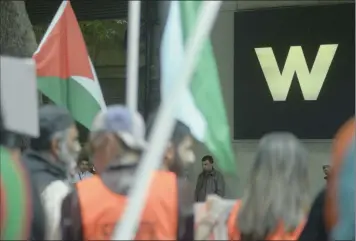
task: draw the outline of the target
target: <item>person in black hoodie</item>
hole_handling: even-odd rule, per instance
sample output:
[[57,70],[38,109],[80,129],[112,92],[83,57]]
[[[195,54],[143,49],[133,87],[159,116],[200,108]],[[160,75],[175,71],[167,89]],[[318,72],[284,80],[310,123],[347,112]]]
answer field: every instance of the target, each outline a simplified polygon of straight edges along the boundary
[[328,240],[328,233],[325,225],[324,216],[324,210],[326,194],[326,190],[324,187],[319,193],[315,199],[311,207],[307,222],[298,240],[301,241],[309,241],[313,240],[324,241]]

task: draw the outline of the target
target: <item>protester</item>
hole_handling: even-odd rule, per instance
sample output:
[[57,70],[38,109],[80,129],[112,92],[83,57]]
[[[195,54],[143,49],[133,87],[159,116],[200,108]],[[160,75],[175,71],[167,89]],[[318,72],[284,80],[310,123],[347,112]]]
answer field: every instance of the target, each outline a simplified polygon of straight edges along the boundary
[[[194,214],[193,205],[194,203],[193,188],[187,180],[187,171],[194,163],[196,159],[193,149],[194,143],[194,139],[189,128],[181,122],[177,121],[170,140],[167,144],[167,147],[165,152],[161,169],[175,173],[177,175],[178,207],[178,224],[176,240],[194,240]],[[147,140],[151,133],[155,119],[157,113],[153,113],[149,119],[147,127]],[[173,186],[171,190],[175,190]]]
[[0,158],[1,162],[0,175],[0,232],[0,240],[27,240],[30,236],[30,226],[32,219],[32,214],[31,205],[32,201],[30,189],[27,185],[28,181],[27,174],[20,161],[18,148],[9,148],[7,145],[7,134],[4,128],[1,114],[2,114],[0,109]]
[[[145,128],[141,116],[137,113],[133,113],[121,106],[112,106],[96,117],[90,136],[91,150],[95,168],[100,177],[95,176],[78,183],[75,190],[64,199],[62,211],[63,240],[107,240],[111,238],[113,228],[124,211],[127,193],[135,179],[135,171],[142,152],[146,146],[145,139]],[[188,202],[185,194],[181,193],[182,190],[187,190],[187,186],[178,180],[175,173],[166,170],[174,170],[178,173],[183,173],[182,167],[189,162],[194,161],[194,156],[191,150],[191,136],[188,128],[180,124],[173,135],[172,142],[167,149],[165,163],[161,170],[155,172],[152,182],[150,191],[146,201],[146,206],[143,212],[136,236],[136,240],[179,240],[187,236],[189,230],[192,239],[193,221],[192,210],[183,205]],[[187,230],[187,217],[189,217],[191,228]],[[190,207],[192,207],[193,197],[190,197]],[[172,143],[179,140],[178,146]],[[177,158],[183,158],[187,158],[182,161]]]
[[337,241],[338,240],[351,240],[355,241],[355,227],[356,229],[355,220],[355,184],[356,176],[355,172],[356,170],[355,166],[356,162],[356,143],[354,139],[347,149],[343,158],[342,166],[340,170],[340,174],[337,189],[338,204],[336,209],[338,214],[336,224],[333,228],[331,232],[331,240]]
[[88,151],[85,149],[87,148],[83,148],[79,156],[78,161],[78,171],[74,176],[72,180],[73,183],[75,183],[82,180],[92,176],[93,175],[92,170],[89,163],[89,158]]
[[[326,228],[324,216],[325,203],[326,193],[326,187],[323,187],[321,191],[317,195],[311,207],[307,220],[306,224],[298,240],[300,241],[319,240],[328,240],[329,234]],[[330,165],[323,165],[323,171],[325,175],[324,180],[328,180],[329,171],[330,169]]]
[[260,142],[245,193],[242,199],[234,203],[231,208],[230,202],[227,206],[223,199],[213,196],[212,198],[208,197],[205,207],[208,211],[197,219],[196,239],[201,240],[205,240],[210,237],[219,240],[247,240],[251,241],[262,240],[296,240],[303,229],[307,212],[308,202],[308,162],[307,153],[297,138],[291,134],[287,133],[272,133],[263,137]]
[[[346,170],[345,168],[356,164],[350,160],[350,158],[355,161],[354,154],[355,122],[355,118],[353,117],[344,124],[338,131],[334,139],[330,173],[328,177],[327,188],[324,211],[326,227],[328,232],[333,233],[331,238],[344,237],[351,237],[350,232],[354,234],[355,221],[354,212],[352,213],[354,209],[355,177],[354,171],[355,167]],[[350,229],[353,222],[353,228],[351,231]],[[349,238],[344,239],[349,241]]]
[[35,187],[41,195],[41,199],[45,212],[45,226],[46,232],[45,239],[50,240],[60,240],[59,224],[60,220],[60,209],[63,198],[66,196],[70,189],[68,180],[69,173],[73,171],[75,166],[75,161],[80,150],[80,146],[78,140],[78,132],[74,122],[69,113],[65,110],[59,107],[52,105],[44,105],[39,110],[39,115],[40,137],[31,139],[29,149],[24,153],[23,158],[24,162],[30,173],[35,183]]
[[198,178],[195,191],[195,201],[200,202],[204,202],[206,198],[207,195],[211,194],[215,194],[221,197],[225,197],[225,184],[224,179],[221,173],[216,170],[215,169],[213,165],[214,161],[212,156],[208,155],[207,155],[202,158],[202,162],[203,170],[198,177]]
[[[167,170],[176,173],[178,177],[186,177],[186,173],[189,168],[194,163],[196,158],[193,150],[194,140],[191,133],[190,129],[185,124],[180,121],[177,121],[170,140],[167,145],[164,155],[163,161],[161,166],[161,170]],[[150,134],[151,134],[156,117],[157,113],[155,111],[150,117],[147,124],[147,128],[146,139],[148,139]]]

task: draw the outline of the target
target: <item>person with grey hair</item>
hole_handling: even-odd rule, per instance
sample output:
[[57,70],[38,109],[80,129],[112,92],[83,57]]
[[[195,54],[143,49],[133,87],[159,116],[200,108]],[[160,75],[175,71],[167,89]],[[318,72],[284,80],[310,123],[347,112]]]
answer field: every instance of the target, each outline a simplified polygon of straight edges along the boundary
[[[209,226],[213,229],[219,227],[223,233],[224,237],[230,240],[257,241],[255,240],[297,240],[304,226],[307,212],[309,205],[308,186],[308,159],[307,152],[297,138],[291,133],[271,133],[264,136],[261,140],[259,144],[249,180],[242,199],[228,204],[222,199],[215,196],[211,196],[207,198],[206,206],[210,209],[206,214],[201,216],[197,221],[197,233],[196,239],[201,240],[220,232],[212,232],[206,227]],[[221,239],[221,236],[215,236],[215,239]],[[219,220],[222,216],[227,219]],[[219,215],[223,211],[226,215]],[[219,223],[223,225],[215,225]]]
[[[142,151],[146,149],[145,134],[145,126],[141,116],[137,113],[132,112],[124,106],[108,106],[107,111],[101,113],[95,118],[90,136],[91,156],[98,175],[89,178],[77,183],[74,191],[64,199],[62,209],[62,240],[110,240],[115,225],[119,221],[127,203],[127,195],[136,177],[135,173]],[[136,232],[136,240],[193,240],[192,232],[194,223],[191,201],[193,201],[193,191],[181,179],[184,169],[190,162],[194,162],[194,154],[191,150],[193,142],[189,128],[179,123],[173,132],[172,143],[168,147],[163,162],[162,168],[153,172],[149,193],[146,198],[146,205],[141,216],[141,220]],[[189,189],[190,199],[187,194]]]
[[40,195],[45,214],[45,240],[60,240],[59,221],[60,223],[60,209],[63,198],[67,195],[70,190],[70,186],[68,180],[69,175],[75,170],[76,160],[80,150],[80,145],[78,139],[78,132],[74,121],[67,110],[53,105],[46,105],[39,108],[39,121],[40,133],[39,137],[30,139],[30,148],[25,151],[22,158],[25,165],[27,167],[32,178]]
[[[94,119],[89,137],[89,153],[97,174],[93,176],[76,183],[75,188],[65,199],[62,206],[62,240],[107,240],[111,239],[110,234],[118,218],[113,214],[122,212],[116,208],[120,209],[124,207],[120,200],[126,195],[131,185],[134,181],[136,168],[141,156],[142,152],[146,146],[145,138],[145,124],[140,114],[136,112],[134,113],[125,107],[120,105],[108,106],[107,110],[100,112]],[[86,220],[88,212],[93,219]]]

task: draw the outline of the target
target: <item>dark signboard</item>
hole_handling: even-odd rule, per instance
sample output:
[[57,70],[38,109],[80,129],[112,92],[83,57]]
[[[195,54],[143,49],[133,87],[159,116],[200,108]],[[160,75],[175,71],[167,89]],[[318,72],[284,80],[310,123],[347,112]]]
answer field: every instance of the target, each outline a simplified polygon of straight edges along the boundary
[[328,139],[332,138],[339,126],[354,114],[355,106],[355,27],[354,4],[340,4],[332,5],[284,8],[254,11],[239,12],[235,13],[234,92],[234,139],[256,139],[271,131],[289,131],[303,139]]

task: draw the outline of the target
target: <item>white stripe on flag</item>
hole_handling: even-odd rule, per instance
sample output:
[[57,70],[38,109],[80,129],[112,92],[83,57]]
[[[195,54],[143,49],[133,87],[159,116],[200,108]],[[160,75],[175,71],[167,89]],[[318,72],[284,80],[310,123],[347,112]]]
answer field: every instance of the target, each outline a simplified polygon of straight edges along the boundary
[[[161,50],[161,75],[162,79],[161,84],[161,93],[162,99],[170,98],[170,93],[171,89],[174,84],[173,82],[176,76],[179,75],[179,71],[183,60],[184,50],[183,36],[181,22],[181,17],[179,1],[171,1],[169,12],[165,29],[162,39]],[[189,89],[186,89],[182,95],[179,108],[177,109],[175,117],[190,127],[193,134],[197,140],[202,141],[204,139],[207,126],[206,121],[201,113],[197,108],[194,102],[193,98]]]

